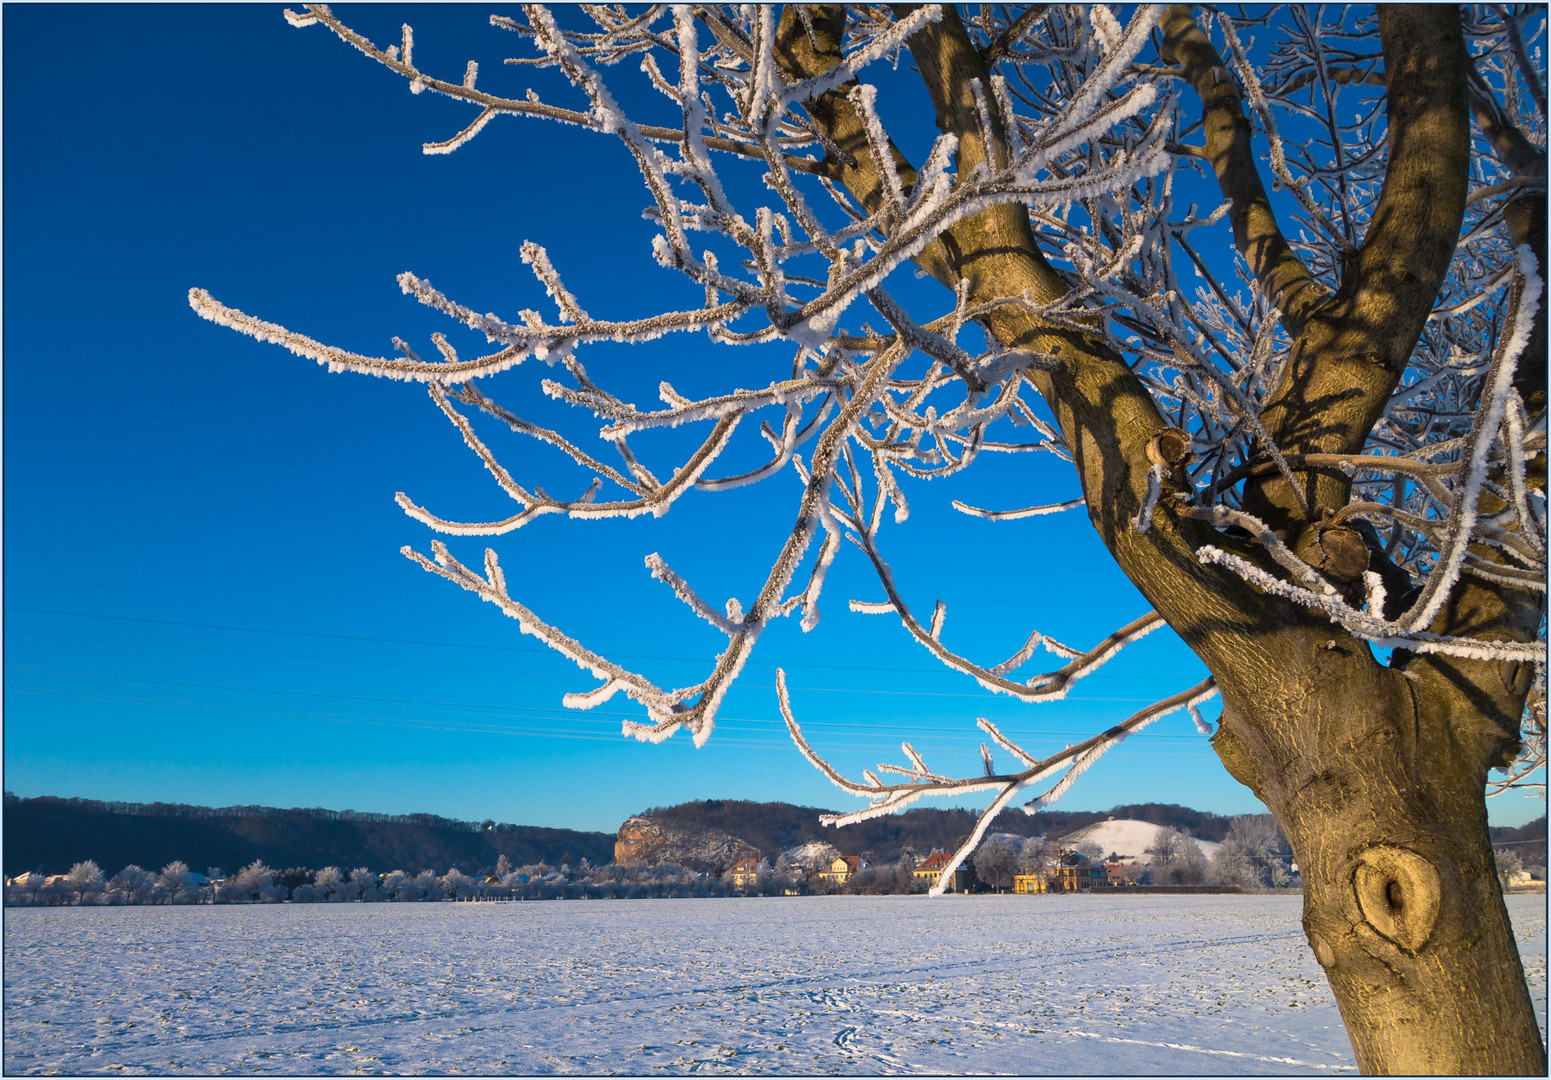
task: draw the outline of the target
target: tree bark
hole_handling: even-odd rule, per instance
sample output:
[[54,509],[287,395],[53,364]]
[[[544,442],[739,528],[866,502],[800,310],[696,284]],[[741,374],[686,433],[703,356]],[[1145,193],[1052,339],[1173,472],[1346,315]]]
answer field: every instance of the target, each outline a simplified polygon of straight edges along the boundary
[[1285,830],[1303,878],[1305,933],[1334,993],[1361,1069],[1370,1074],[1543,1074],[1545,1058],[1532,1002],[1495,873],[1482,791],[1486,777],[1478,746],[1462,745],[1458,732],[1473,723],[1448,703],[1419,697],[1399,673],[1378,665],[1361,645],[1309,635],[1300,651],[1282,653],[1282,692],[1248,699],[1225,691],[1222,727],[1214,742],[1230,770],[1269,806]]
[[[1005,305],[983,319],[998,343],[1059,357],[1058,370],[1029,372],[1070,446],[1093,525],[1125,573],[1214,673],[1225,708],[1214,746],[1232,775],[1253,789],[1282,823],[1304,876],[1306,933],[1336,998],[1364,1072],[1544,1074],[1545,1054],[1494,867],[1483,800],[1487,769],[1500,761],[1526,690],[1488,665],[1399,658],[1392,667],[1378,664],[1367,644],[1326,620],[1195,559],[1194,550],[1208,542],[1260,561],[1256,551],[1162,505],[1145,533],[1130,526],[1146,485],[1146,443],[1166,427],[1149,395],[1121,358],[1088,335],[1051,326],[1020,307]],[[1463,48],[1456,11],[1381,13],[1387,65],[1406,81],[1391,103],[1393,169],[1353,271],[1334,295],[1312,282],[1281,237],[1257,175],[1238,96],[1221,90],[1206,101],[1209,156],[1224,174],[1225,196],[1235,200],[1235,231],[1251,264],[1287,302],[1305,355],[1266,411],[1284,448],[1315,451],[1359,449],[1404,367],[1442,279],[1459,227],[1469,146]],[[1041,253],[1023,208],[1004,204],[957,224],[917,262],[950,287],[967,281],[971,304],[1027,294],[1037,302],[1059,298],[1066,286]],[[1006,151],[982,142],[969,82],[989,83],[986,65],[952,7],[911,39],[910,48],[943,130],[959,135],[959,172]],[[829,162],[830,174],[871,212],[880,205],[881,183],[853,108],[841,86],[807,103],[810,115],[853,160]],[[789,8],[783,16],[776,57],[793,77],[812,77],[839,63],[845,15],[837,6],[810,7],[811,33]],[[1532,602],[1494,590],[1462,590],[1442,619],[1475,623],[1490,636],[1523,641],[1539,610]],[[1351,483],[1344,473],[1307,471],[1311,523],[1279,477],[1263,485],[1261,499],[1288,532],[1320,524],[1318,509],[1345,505]],[[1166,46],[1213,85],[1221,84],[1189,13],[1174,10],[1163,20]],[[907,161],[890,146],[905,185],[914,180]],[[1002,139],[992,103],[993,142]]]

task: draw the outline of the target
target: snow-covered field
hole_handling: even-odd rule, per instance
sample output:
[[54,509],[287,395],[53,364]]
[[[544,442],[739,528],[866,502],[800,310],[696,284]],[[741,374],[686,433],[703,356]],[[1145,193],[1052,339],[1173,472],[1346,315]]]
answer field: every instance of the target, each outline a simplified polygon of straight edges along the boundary
[[[7,909],[4,930],[4,1071],[19,1073],[677,1073],[693,1071],[815,1073],[1338,1073],[1355,1071],[1335,1006],[1302,937],[1297,896],[857,897],[453,904]],[[1509,902],[1544,1029],[1546,1002],[1545,898],[1516,895]]]

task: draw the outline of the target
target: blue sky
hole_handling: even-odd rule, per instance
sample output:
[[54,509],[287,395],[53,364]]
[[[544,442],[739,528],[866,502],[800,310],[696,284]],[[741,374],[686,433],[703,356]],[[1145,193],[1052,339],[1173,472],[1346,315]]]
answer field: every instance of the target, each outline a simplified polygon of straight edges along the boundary
[[[468,306],[505,315],[549,304],[518,255],[525,239],[543,244],[584,304],[597,314],[625,318],[686,300],[685,283],[653,265],[636,172],[617,141],[539,122],[501,121],[451,157],[420,153],[469,121],[461,106],[408,88],[321,29],[294,30],[272,6],[5,6],[4,195],[5,788],[17,793],[227,805],[325,806],[608,830],[648,806],[728,796],[851,808],[790,746],[775,709],[774,666],[786,666],[795,708],[814,744],[853,776],[911,741],[944,773],[977,771],[980,715],[1042,752],[1073,742],[1206,675],[1184,647],[1163,632],[1126,652],[1061,703],[1029,706],[988,694],[918,650],[893,619],[849,614],[845,600],[881,594],[854,549],[840,556],[813,634],[784,622],[767,631],[705,749],[681,736],[655,748],[619,737],[624,697],[583,715],[561,709],[560,696],[592,682],[491,607],[408,563],[398,549],[432,539],[392,501],[397,490],[449,518],[506,515],[510,506],[420,388],[326,371],[195,317],[188,289],[351,350],[385,356],[395,333],[421,348],[444,321],[401,295],[393,277],[411,269]],[[549,517],[496,542],[513,594],[545,618],[611,658],[676,686],[700,681],[722,643],[642,567],[656,551],[715,602],[756,591],[795,513],[800,487],[790,472],[751,489],[687,496],[667,518],[577,523]],[[951,499],[1008,507],[1074,497],[1076,480],[1058,461],[992,462],[962,483],[911,485],[912,518],[884,534],[898,578],[914,605],[948,601],[947,643],[990,662],[1014,652],[1033,628],[1083,648],[1147,609],[1076,514],[997,524],[954,513]],[[1182,714],[1159,722],[1092,767],[1060,806],[1082,810],[1156,799],[1227,813],[1262,811]],[[688,393],[767,383],[790,365],[786,349],[722,351],[697,337],[642,348],[598,347],[582,353],[593,375],[644,403],[664,376]],[[500,67],[521,43],[486,25],[484,8],[350,8],[349,21],[381,42],[412,21],[421,65],[456,75],[470,56],[481,60],[482,84],[514,89],[528,71]],[[537,384],[552,373],[535,362],[486,384],[487,392],[541,423],[562,417]],[[499,445],[514,473],[563,493],[583,486],[561,460],[513,442]],[[1510,795],[1491,801],[1493,822],[1515,825],[1543,812],[1543,803]],[[681,459],[682,434],[643,444],[667,465]],[[748,441],[724,463],[729,474],[761,449]],[[482,541],[452,542],[455,553],[477,563]]]

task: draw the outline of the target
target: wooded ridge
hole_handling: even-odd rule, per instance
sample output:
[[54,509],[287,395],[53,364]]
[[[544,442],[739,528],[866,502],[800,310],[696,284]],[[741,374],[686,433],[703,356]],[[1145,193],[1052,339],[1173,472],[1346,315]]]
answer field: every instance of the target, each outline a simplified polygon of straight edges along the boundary
[[[650,809],[639,816],[682,830],[702,832],[719,831],[746,842],[762,854],[772,858],[783,850],[815,840],[831,843],[843,854],[868,854],[875,863],[894,861],[908,847],[921,856],[933,850],[953,850],[973,830],[978,814],[969,810],[920,808],[835,829],[821,826],[820,815],[831,811],[781,802],[756,802],[744,800],[704,800]],[[1126,804],[1103,811],[1043,811],[1030,816],[1019,810],[1006,810],[993,821],[990,831],[1030,837],[1045,836],[1055,839],[1082,827],[1112,817],[1142,820],[1183,830],[1200,839],[1219,842],[1226,837],[1230,817],[1171,804]]]
[[[3,817],[4,873],[10,877],[24,872],[61,873],[87,858],[111,872],[130,863],[155,868],[179,858],[193,868],[222,867],[233,871],[257,858],[272,866],[361,866],[445,872],[454,866],[471,873],[506,855],[514,865],[588,861],[597,866],[614,861],[616,835],[504,823],[463,821],[426,814],[395,815],[317,808],[286,809],[258,806],[207,807],[165,803],[142,804],[44,796],[23,799],[6,792]],[[741,841],[770,859],[795,846],[817,840],[831,843],[843,854],[868,854],[874,863],[895,861],[908,847],[920,856],[934,850],[952,850],[972,829],[977,815],[965,809],[917,809],[839,829],[820,826],[821,808],[731,799],[703,800],[649,809],[637,816],[670,826],[675,835],[721,833]],[[1122,804],[1105,811],[1003,812],[991,831],[1055,839],[1105,818],[1134,819],[1175,828],[1203,840],[1222,842],[1232,817],[1172,804]],[[1493,828],[1493,842],[1513,842],[1526,865],[1545,862],[1545,818],[1520,828]],[[655,861],[682,861],[666,850]]]
[[155,868],[178,858],[199,871],[218,866],[232,872],[258,858],[273,867],[367,866],[380,871],[396,868],[445,872],[454,866],[470,874],[506,855],[514,864],[579,862],[583,858],[600,865],[612,860],[613,834],[500,823],[459,821],[427,814],[389,815],[312,808],[286,809],[259,806],[207,807],[163,803],[139,804],[44,796],[23,799],[6,792],[3,817],[4,871],[7,878],[28,871],[63,873],[78,861],[91,860],[111,873],[129,864]]

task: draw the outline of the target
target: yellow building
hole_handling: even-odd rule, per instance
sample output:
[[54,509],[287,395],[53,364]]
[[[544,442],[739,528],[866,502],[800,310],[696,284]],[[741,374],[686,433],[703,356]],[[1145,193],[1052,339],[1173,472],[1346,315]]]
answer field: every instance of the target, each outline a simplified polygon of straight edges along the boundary
[[1049,891],[1049,884],[1047,876],[1044,872],[1025,867],[1020,870],[1013,878],[1013,892],[1019,894],[1026,894],[1045,893]]
[[732,884],[737,888],[743,888],[754,884],[759,873],[758,860],[752,857],[746,857],[738,861],[731,869]]
[[[929,887],[934,886],[944,870],[952,861],[952,855],[941,852],[935,852],[928,856],[911,871],[915,879],[923,882]],[[952,892],[964,892],[968,886],[968,869],[961,864],[953,871],[945,891]]]
[[1108,875],[1102,865],[1095,865],[1085,856],[1075,851],[1063,850],[1060,854],[1058,861],[1056,884],[1061,892],[1085,891],[1095,886],[1108,884]]
[[824,869],[818,872],[817,877],[837,884],[846,882],[850,877],[864,869],[868,869],[870,865],[860,856],[839,856]]

